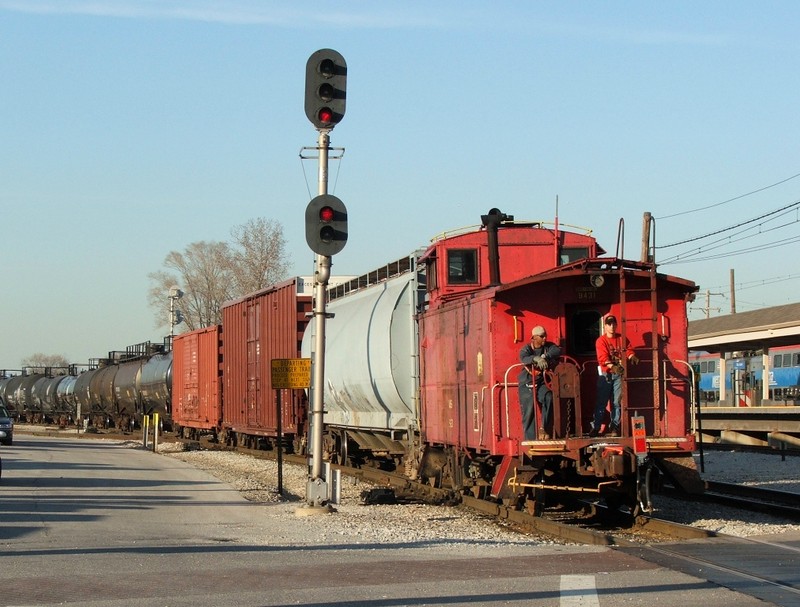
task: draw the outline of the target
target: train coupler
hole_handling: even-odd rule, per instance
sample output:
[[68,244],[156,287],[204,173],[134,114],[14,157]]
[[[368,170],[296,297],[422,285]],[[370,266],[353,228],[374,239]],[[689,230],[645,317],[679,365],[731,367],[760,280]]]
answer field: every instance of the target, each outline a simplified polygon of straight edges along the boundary
[[615,444],[613,445],[599,445],[595,448],[589,457],[595,476],[603,478],[620,478],[636,473],[638,466],[637,457],[630,448]]

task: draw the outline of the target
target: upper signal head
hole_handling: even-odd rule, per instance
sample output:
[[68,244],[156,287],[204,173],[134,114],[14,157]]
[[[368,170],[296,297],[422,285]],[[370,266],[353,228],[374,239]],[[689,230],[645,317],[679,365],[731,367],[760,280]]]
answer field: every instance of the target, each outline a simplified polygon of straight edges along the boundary
[[341,121],[345,113],[347,68],[346,62],[340,53],[331,49],[321,49],[312,54],[308,60],[306,69],[305,111],[308,118],[317,129],[324,130],[330,130]]

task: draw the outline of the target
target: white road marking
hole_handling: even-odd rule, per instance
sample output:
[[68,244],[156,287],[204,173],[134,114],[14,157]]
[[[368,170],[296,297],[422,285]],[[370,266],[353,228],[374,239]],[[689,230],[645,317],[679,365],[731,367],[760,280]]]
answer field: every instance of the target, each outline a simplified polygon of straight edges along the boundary
[[560,581],[560,607],[600,607],[599,601],[596,590],[595,576],[591,575],[562,575]]

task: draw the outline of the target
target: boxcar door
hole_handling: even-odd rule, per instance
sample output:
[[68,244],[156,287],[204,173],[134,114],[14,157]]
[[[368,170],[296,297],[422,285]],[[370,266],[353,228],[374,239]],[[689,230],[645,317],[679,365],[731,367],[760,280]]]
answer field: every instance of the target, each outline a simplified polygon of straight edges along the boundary
[[247,393],[246,397],[247,409],[247,425],[252,428],[258,426],[258,419],[260,383],[260,321],[261,309],[259,300],[255,299],[248,302],[247,307]]

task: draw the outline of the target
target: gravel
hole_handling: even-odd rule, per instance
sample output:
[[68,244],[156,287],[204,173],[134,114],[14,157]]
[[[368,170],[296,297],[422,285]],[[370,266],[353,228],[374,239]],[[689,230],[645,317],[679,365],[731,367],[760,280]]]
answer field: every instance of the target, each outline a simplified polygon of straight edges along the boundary
[[[716,450],[704,452],[702,471],[700,457],[694,456],[703,480],[741,484],[781,491],[797,493],[800,500],[800,456],[789,456],[783,461],[780,455],[741,452],[733,450]],[[657,516],[673,521],[733,536],[748,537],[794,532],[800,532],[800,524],[788,522],[784,518],[739,510],[727,507],[656,496],[654,502]]]
[[[551,538],[523,534],[500,525],[488,517],[462,508],[411,503],[401,503],[390,505],[361,505],[361,492],[375,486],[353,478],[342,478],[341,502],[335,506],[335,525],[328,516],[306,517],[303,523],[315,531],[309,534],[309,541],[324,544],[332,542],[341,543],[378,544],[401,541],[418,544],[430,541],[432,546],[441,544],[443,540],[452,540],[454,549],[465,553],[475,549],[507,548],[513,545],[530,546],[532,542],[542,545],[564,544]],[[283,522],[297,521],[297,509],[305,504],[307,473],[306,467],[284,463],[283,472],[284,495],[277,493],[277,463],[229,451],[179,451],[175,444],[165,443],[159,445],[159,452],[191,464],[234,487],[248,500],[280,506],[266,510],[266,515]]]
[[[336,528],[328,531],[326,537],[354,536],[373,542],[395,540],[400,535],[412,541],[449,538],[484,544],[507,545],[511,543],[530,543],[532,538],[502,527],[493,520],[459,508],[413,504],[362,506],[360,502],[361,492],[372,485],[351,479],[343,479],[342,500],[337,507]],[[246,499],[262,503],[279,502],[291,504],[282,514],[293,517],[295,508],[304,501],[307,473],[304,466],[284,465],[283,477],[285,496],[278,495],[276,488],[277,463],[230,452],[205,451],[175,452],[176,447],[164,443],[161,452],[201,468],[240,491]],[[781,518],[724,507],[678,500],[658,495],[655,499],[656,515],[680,523],[740,537],[776,534],[791,531],[800,532],[800,525]],[[704,454],[704,479],[725,482],[735,482],[785,491],[800,492],[799,457],[789,457],[784,461],[777,455],[746,453],[731,451],[712,451]],[[534,538],[541,543],[562,543],[544,538]]]

